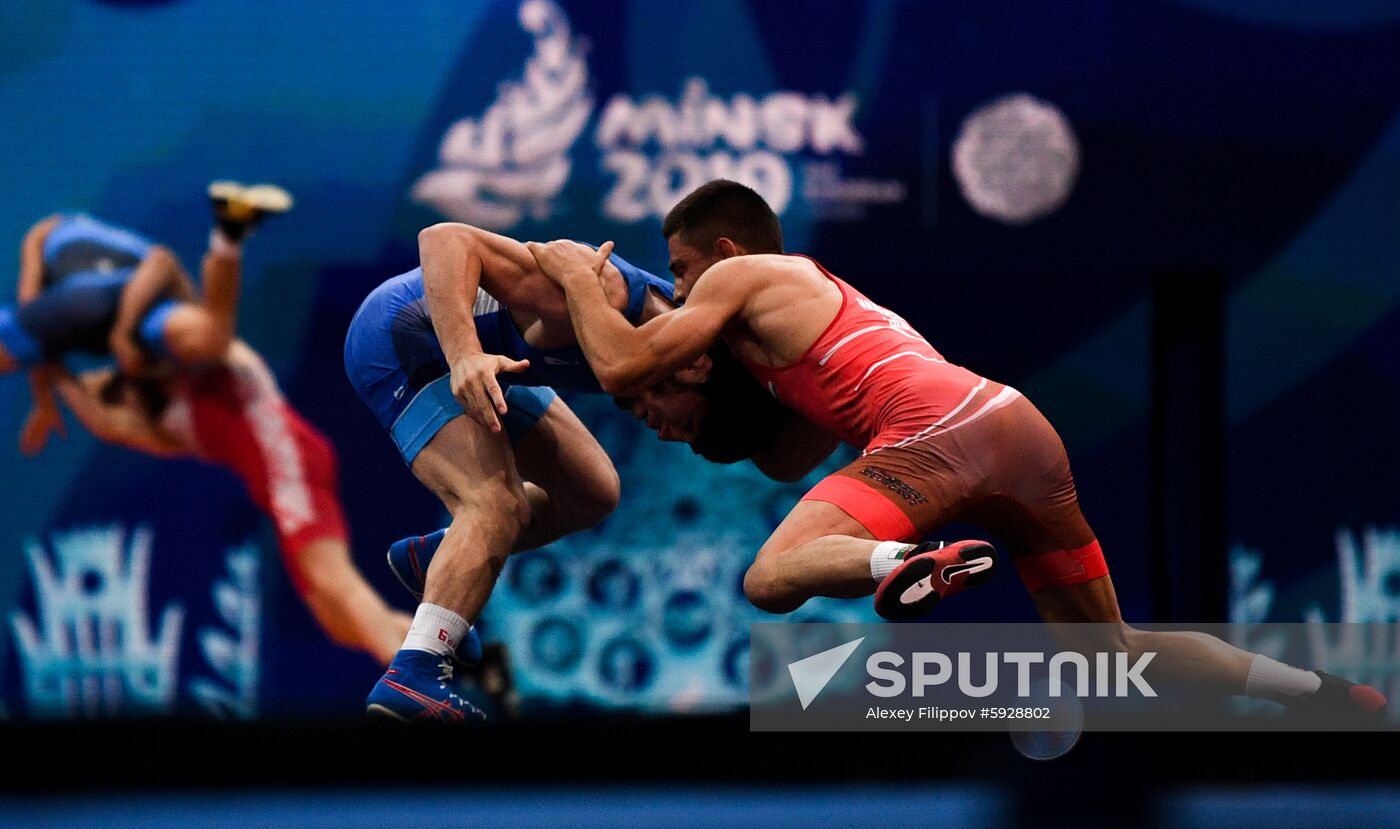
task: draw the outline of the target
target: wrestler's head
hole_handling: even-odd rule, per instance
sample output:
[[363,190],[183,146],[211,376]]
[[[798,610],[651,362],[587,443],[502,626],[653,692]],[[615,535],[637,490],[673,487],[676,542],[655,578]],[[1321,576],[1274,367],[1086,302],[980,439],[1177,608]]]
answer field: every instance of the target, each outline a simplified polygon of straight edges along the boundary
[[634,397],[616,397],[617,404],[648,424],[664,440],[687,442],[696,454],[716,463],[732,463],[749,458],[771,444],[785,410],[722,345],[717,345],[690,366]]
[[747,186],[729,180],[715,180],[701,186],[682,199],[667,215],[662,226],[663,235],[667,238],[670,257],[670,269],[675,278],[677,302],[682,302],[699,276],[709,267],[722,259],[738,255],[783,252],[782,228],[777,216],[759,194]]
[[167,366],[158,366],[146,370],[134,377],[113,372],[98,389],[98,394],[104,403],[110,406],[122,406],[139,412],[152,421],[159,419],[170,403],[170,389],[174,372]]
[[693,442],[700,432],[701,425],[708,414],[709,401],[700,391],[701,385],[684,382],[676,374],[631,397],[615,397],[616,403],[638,419],[643,421],[664,441]]

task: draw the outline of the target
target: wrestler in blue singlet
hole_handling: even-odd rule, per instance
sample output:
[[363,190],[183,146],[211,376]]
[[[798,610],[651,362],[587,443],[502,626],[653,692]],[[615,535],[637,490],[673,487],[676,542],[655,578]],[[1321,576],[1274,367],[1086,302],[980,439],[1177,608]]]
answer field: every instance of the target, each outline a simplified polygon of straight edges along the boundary
[[[447,422],[465,412],[450,391],[450,370],[429,316],[420,267],[385,282],[369,295],[351,322],[345,346],[346,371],[361,398],[390,433],[408,464]],[[513,443],[531,428],[556,396],[552,388],[590,392],[603,391],[579,346],[545,349],[528,344],[504,305],[480,289],[472,311],[482,351],[531,362],[526,371],[498,376],[509,409],[502,422]],[[638,322],[649,289],[671,299],[672,284],[636,267],[614,254],[609,258],[623,276],[628,290],[627,319]]]
[[[74,350],[100,355],[109,353],[109,334],[115,322],[122,292],[154,243],[139,235],[82,214],[64,214],[46,237],[43,246],[42,294],[18,309],[0,307],[0,341],[21,366],[54,359]],[[160,324],[175,303],[166,299],[148,312],[138,332],[142,346],[161,354]]]

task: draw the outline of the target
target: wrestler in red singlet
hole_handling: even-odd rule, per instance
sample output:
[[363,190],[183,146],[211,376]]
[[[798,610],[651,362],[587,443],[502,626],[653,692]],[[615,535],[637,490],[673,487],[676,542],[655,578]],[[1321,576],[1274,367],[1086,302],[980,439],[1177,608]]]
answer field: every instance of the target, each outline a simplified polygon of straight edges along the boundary
[[[838,437],[864,450],[861,456],[814,487],[775,529],[744,576],[744,593],[756,606],[772,613],[790,613],[814,596],[853,598],[874,592],[876,612],[890,620],[918,619],[948,595],[987,580],[996,569],[996,548],[984,541],[968,538],[945,546],[905,543],[957,520],[988,529],[1009,554],[1045,622],[1101,622],[1103,633],[1069,636],[1080,652],[1114,650],[1126,657],[1160,653],[1168,681],[1192,683],[1205,690],[1253,695],[1360,721],[1377,722],[1386,704],[1383,693],[1321,672],[1303,671],[1200,633],[1143,630],[1124,625],[1103,554],[1080,510],[1065,448],[1046,418],[1019,392],[950,364],[901,318],[875,304],[807,258],[784,257],[781,222],[759,193],[738,182],[717,179],[681,198],[662,223],[681,307],[635,328],[612,307],[598,278],[612,243],[598,250],[565,240],[527,246],[543,272],[564,288],[580,344],[606,390],[645,395],[635,406],[654,428],[693,419],[696,392],[657,388],[699,370],[696,359],[721,337],[775,396],[802,417],[785,415],[768,448],[752,456],[759,469],[782,480],[795,480],[829,457]],[[801,355],[779,369],[751,362],[782,362]]]
[[230,469],[245,485],[252,500],[272,518],[283,554],[288,560],[288,570],[299,592],[305,593],[305,577],[292,560],[310,543],[323,539],[346,539],[345,523],[337,495],[337,463],[332,445],[285,401],[270,370],[251,350],[234,346],[227,362],[177,382],[171,402],[162,418],[162,426],[185,443],[200,459]]
[[1029,590],[1091,581],[1108,573],[1102,553],[1079,509],[1067,458],[1057,434],[1035,407],[1016,390],[946,361],[912,326],[813,262],[842,291],[842,305],[833,320],[799,360],[780,369],[747,362],[751,371],[781,401],[827,431],[864,450],[860,458],[818,484],[803,499],[833,503],[881,540],[909,540],[950,521],[963,520],[985,527],[1003,538]]
[[[964,368],[947,362],[909,323],[893,312],[880,306],[806,256],[842,291],[842,307],[822,334],[796,363],[779,369],[748,362],[749,369],[783,402],[851,445],[864,448],[866,453],[911,442],[968,423],[1020,395],[1012,388],[993,384]],[[993,395],[980,394],[991,386],[1000,389]]]

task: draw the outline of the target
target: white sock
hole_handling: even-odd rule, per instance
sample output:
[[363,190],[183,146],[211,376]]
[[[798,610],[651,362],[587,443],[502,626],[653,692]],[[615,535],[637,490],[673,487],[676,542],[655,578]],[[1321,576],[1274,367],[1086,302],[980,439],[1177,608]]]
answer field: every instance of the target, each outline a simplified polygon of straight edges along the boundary
[[1320,688],[1321,678],[1315,673],[1287,665],[1259,653],[1251,662],[1246,681],[1246,694],[1251,697],[1282,701],[1314,693]]
[[227,256],[241,257],[243,251],[242,242],[229,239],[217,225],[211,231],[208,244],[209,250],[214,253]]
[[457,646],[465,638],[471,626],[463,617],[449,609],[428,603],[422,603],[418,607],[409,631],[403,644],[403,649],[419,650],[441,655],[448,655],[454,653]]
[[914,548],[916,545],[898,542],[886,541],[876,545],[871,554],[870,563],[872,577],[876,582],[880,582],[902,563],[904,553]]

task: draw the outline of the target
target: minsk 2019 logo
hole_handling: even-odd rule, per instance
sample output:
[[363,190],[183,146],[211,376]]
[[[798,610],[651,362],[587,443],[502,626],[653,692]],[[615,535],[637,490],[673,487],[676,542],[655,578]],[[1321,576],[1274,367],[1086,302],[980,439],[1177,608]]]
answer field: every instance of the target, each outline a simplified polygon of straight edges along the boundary
[[[616,94],[595,114],[583,44],[573,33],[568,18],[552,0],[523,0],[518,13],[519,24],[534,40],[521,77],[502,83],[496,99],[480,116],[463,118],[450,127],[439,146],[439,166],[414,183],[412,198],[456,220],[504,231],[526,217],[546,219],[573,171],[570,153],[591,123],[603,168],[614,177],[599,209],[612,222],[633,223],[661,216],[688,191],[713,178],[732,178],[754,187],[781,214],[799,192],[812,211],[827,218],[860,218],[866,205],[899,203],[906,199],[908,187],[903,181],[845,178],[838,159],[863,155],[865,142],[853,124],[858,101],[851,92],[836,97],[783,90],[757,95],[742,93],[724,97],[713,94],[704,78],[687,78],[678,98]],[[804,163],[794,170],[799,153]]]

